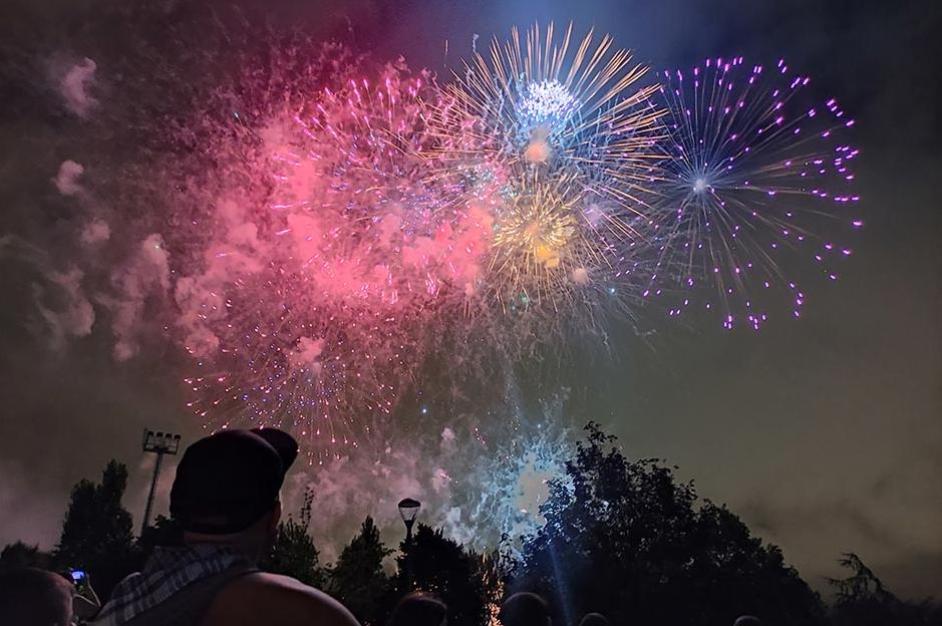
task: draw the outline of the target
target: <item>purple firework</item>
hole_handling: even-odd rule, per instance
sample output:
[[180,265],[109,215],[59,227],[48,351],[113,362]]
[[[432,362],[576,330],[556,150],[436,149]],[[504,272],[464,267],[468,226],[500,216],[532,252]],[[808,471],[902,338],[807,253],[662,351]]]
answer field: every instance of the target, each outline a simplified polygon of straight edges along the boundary
[[808,77],[793,73],[782,59],[773,67],[746,64],[742,57],[710,59],[689,71],[663,71],[660,93],[669,112],[665,121],[668,133],[661,188],[664,216],[654,240],[659,254],[658,269],[645,296],[665,302],[669,316],[679,316],[692,305],[718,312],[726,329],[744,323],[757,330],[775,312],[776,300],[798,317],[807,296],[780,263],[794,253],[814,261],[823,276],[836,281],[835,260],[851,255],[851,249],[833,242],[825,235],[839,226],[859,227],[863,222],[846,212],[859,198],[850,190],[855,176],[850,168],[859,151],[847,143],[846,136],[855,124],[834,99],[815,105]]

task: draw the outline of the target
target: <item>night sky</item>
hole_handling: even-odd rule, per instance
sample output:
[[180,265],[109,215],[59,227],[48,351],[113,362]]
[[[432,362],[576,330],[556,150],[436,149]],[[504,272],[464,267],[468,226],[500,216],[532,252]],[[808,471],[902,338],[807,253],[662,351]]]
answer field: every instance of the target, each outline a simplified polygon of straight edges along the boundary
[[[942,12],[935,2],[710,1],[621,1],[309,2],[271,2],[271,19],[326,33],[344,32],[381,59],[404,55],[408,64],[444,73],[479,33],[483,42],[536,19],[599,27],[654,68],[688,66],[707,56],[740,54],[771,63],[782,57],[812,75],[818,88],[837,96],[857,120],[859,213],[866,223],[836,284],[807,280],[809,300],[801,320],[777,320],[757,334],[744,329],[726,333],[713,319],[687,318],[684,325],[649,319],[642,338],[626,325],[615,325],[611,339],[614,355],[574,359],[564,370],[567,425],[595,419],[617,436],[631,457],[659,457],[678,466],[681,478],[694,479],[701,496],[730,505],[760,537],[782,546],[787,560],[817,589],[840,571],[835,562],[842,552],[855,551],[899,596],[942,596],[942,311],[942,216],[938,191],[942,160],[942,121],[939,114]],[[54,346],[35,304],[43,273],[61,261],[57,233],[70,210],[51,182],[64,158],[93,160],[67,139],[76,120],[48,112],[57,94],[45,84],[57,63],[89,57],[107,74],[109,57],[89,48],[86,25],[95,24],[99,2],[11,1],[0,8],[2,37],[0,104],[0,468],[0,545],[18,539],[51,547],[57,538],[69,487],[82,477],[95,477],[111,456],[128,463],[131,476],[127,507],[139,517],[152,461],[139,455],[142,427],[180,431],[189,442],[201,431],[184,411],[179,391],[179,356],[168,347],[118,365],[111,360],[108,329],[95,327],[90,335]],[[166,480],[156,510],[166,512]],[[429,429],[437,440],[442,422]],[[99,93],[102,101],[121,94]]]

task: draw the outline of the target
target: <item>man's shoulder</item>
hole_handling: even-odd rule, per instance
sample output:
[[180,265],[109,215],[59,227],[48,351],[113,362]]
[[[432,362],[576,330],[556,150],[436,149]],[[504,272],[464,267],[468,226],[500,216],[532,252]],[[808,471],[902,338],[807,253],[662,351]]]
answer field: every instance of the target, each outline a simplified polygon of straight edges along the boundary
[[350,612],[338,602],[325,593],[287,576],[259,572],[255,572],[240,577],[229,584],[220,592],[214,601],[204,625],[255,623],[259,619],[273,626],[292,626],[296,624],[322,624],[326,626],[359,626]]
[[233,582],[235,587],[234,591],[251,589],[256,590],[264,596],[292,602],[305,606],[311,606],[315,605],[347,613],[349,612],[336,600],[327,594],[313,587],[306,585],[295,579],[287,576],[262,572],[256,572],[242,577]]

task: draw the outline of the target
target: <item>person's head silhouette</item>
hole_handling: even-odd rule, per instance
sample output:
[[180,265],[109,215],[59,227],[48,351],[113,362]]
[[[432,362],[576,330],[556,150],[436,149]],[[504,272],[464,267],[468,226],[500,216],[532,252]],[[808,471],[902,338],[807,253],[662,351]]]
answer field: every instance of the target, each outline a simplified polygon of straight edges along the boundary
[[389,621],[389,626],[445,626],[447,622],[447,606],[434,595],[423,592],[413,592],[402,598],[397,604],[393,611]]
[[170,496],[170,511],[174,520],[184,530],[184,540],[188,543],[214,543],[232,545],[256,559],[269,549],[281,517],[280,491],[286,473],[298,453],[298,444],[288,433],[272,428],[247,430],[223,430],[197,441],[187,448],[177,469]]
[[7,626],[70,626],[73,618],[73,601],[74,589],[72,584],[57,574],[35,568],[18,568],[0,574],[0,624]]
[[593,612],[584,615],[578,626],[609,626],[609,620],[602,614]]
[[512,595],[502,604],[499,615],[500,622],[504,626],[549,626],[551,622],[548,606],[544,599],[535,593],[525,592],[519,592]]

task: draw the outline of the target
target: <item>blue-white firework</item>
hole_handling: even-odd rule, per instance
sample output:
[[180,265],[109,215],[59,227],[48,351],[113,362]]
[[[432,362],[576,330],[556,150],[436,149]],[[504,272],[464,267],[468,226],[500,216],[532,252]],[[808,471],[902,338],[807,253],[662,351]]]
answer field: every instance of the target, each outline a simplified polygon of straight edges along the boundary
[[522,537],[535,534],[547,523],[540,509],[550,497],[551,482],[568,484],[569,479],[566,470],[566,462],[572,454],[573,449],[565,431],[548,420],[538,425],[520,428],[516,435],[496,450],[494,456],[480,467],[480,487],[481,493],[477,513],[491,519],[500,535],[502,544],[511,550],[518,544]]

